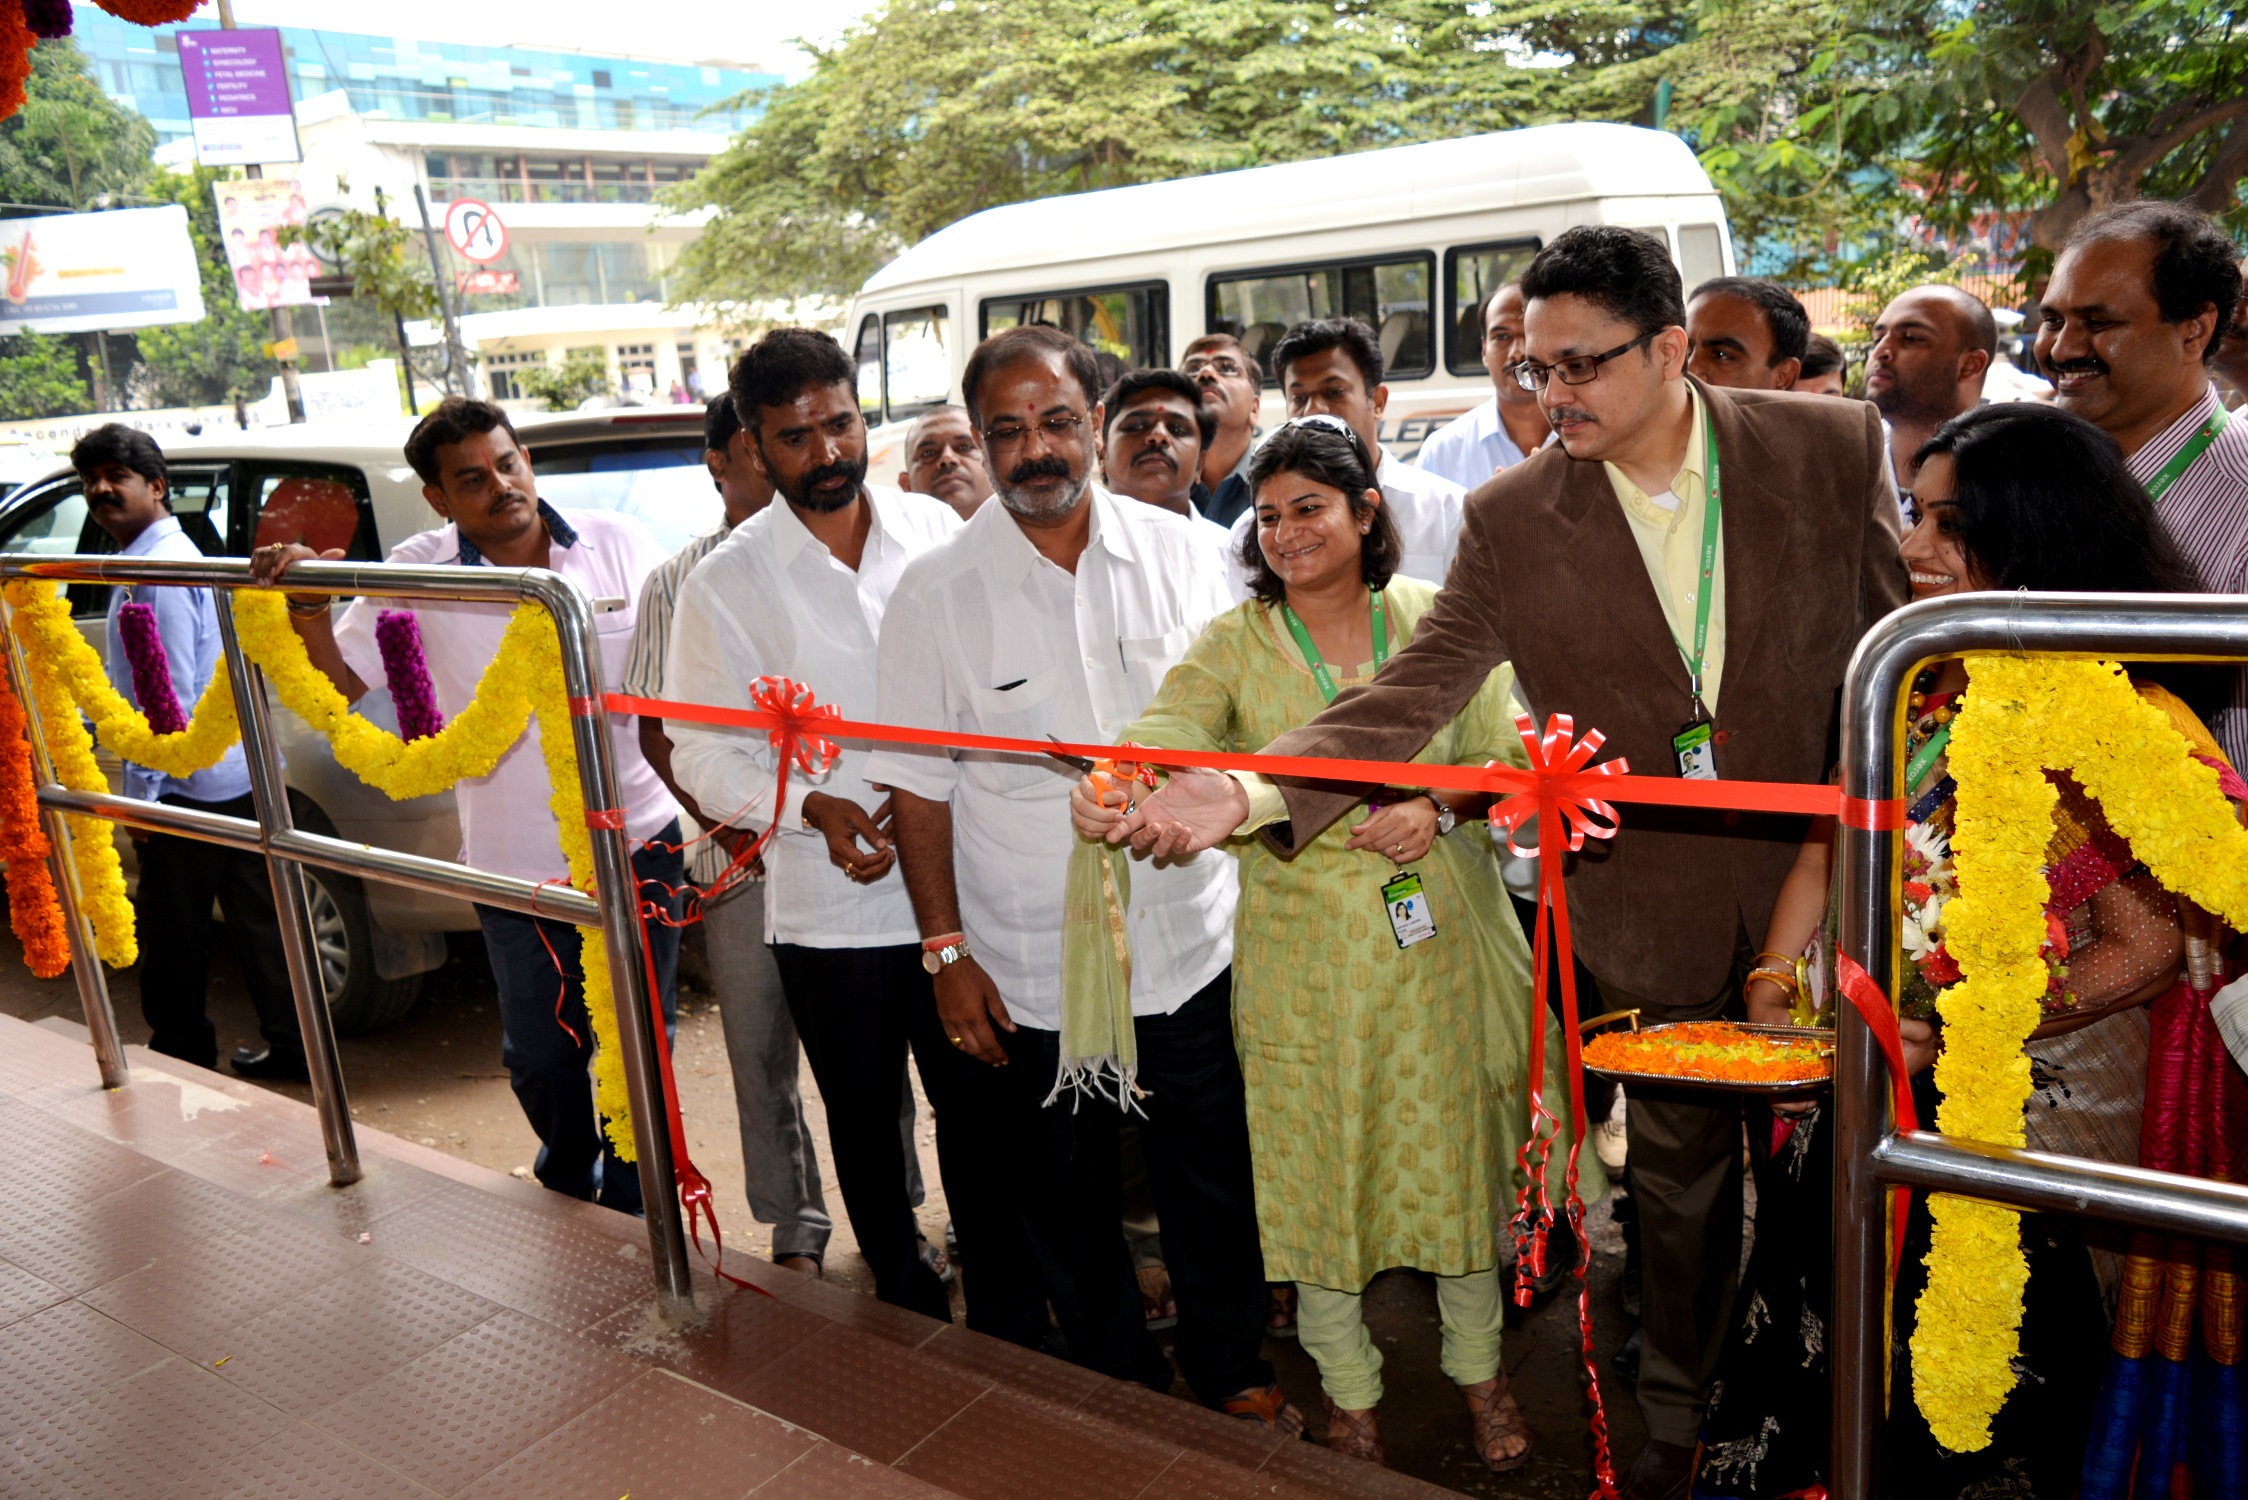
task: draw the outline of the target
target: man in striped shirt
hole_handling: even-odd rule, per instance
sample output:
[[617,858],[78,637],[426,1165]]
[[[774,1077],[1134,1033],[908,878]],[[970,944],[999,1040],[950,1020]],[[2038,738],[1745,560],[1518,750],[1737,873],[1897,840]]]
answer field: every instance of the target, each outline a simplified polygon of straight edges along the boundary
[[[2243,291],[2234,243],[2211,219],[2182,205],[2150,200],[2120,204],[2082,221],[2059,258],[2044,298],[2036,357],[2055,381],[2057,405],[2098,425],[2118,442],[2172,535],[2200,570],[2205,588],[2217,593],[2248,594],[2248,419],[2228,418],[2210,379],[2210,367]],[[2234,765],[2248,764],[2248,672],[2235,673],[2229,701],[2211,724]]]

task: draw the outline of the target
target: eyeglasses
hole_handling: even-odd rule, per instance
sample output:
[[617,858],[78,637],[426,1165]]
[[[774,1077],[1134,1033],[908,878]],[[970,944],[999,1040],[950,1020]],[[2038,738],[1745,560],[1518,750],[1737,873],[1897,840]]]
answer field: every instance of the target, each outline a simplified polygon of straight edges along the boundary
[[1560,360],[1550,365],[1540,365],[1527,360],[1517,362],[1514,367],[1514,377],[1522,389],[1535,392],[1545,388],[1550,377],[1558,375],[1565,386],[1582,386],[1596,379],[1604,364],[1648,343],[1665,330],[1655,328],[1632,340],[1603,353]]
[[[1076,414],[1058,414],[1041,419],[1036,425],[1050,443],[1057,444],[1073,441],[1085,424],[1086,418]],[[1009,421],[986,427],[982,434],[986,443],[993,448],[1007,447],[1022,441],[1029,429],[1024,423]]]
[[1241,378],[1249,374],[1246,366],[1233,356],[1220,354],[1212,356],[1191,356],[1182,363],[1182,372],[1191,378],[1196,376],[1206,369],[1223,378]]

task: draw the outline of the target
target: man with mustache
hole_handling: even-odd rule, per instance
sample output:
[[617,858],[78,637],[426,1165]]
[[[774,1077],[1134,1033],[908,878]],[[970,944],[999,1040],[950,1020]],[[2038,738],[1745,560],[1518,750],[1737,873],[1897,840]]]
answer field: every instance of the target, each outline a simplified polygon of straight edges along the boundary
[[1996,356],[1999,329],[1986,303],[1957,286],[1930,284],[1906,290],[1884,307],[1872,326],[1865,381],[1866,396],[1883,416],[1891,465],[1901,503],[1909,508],[1917,475],[1917,452],[1943,423],[1981,404],[1985,376]]
[[1197,338],[1187,345],[1179,368],[1198,388],[1201,407],[1215,418],[1215,431],[1202,447],[1199,507],[1208,520],[1229,528],[1251,505],[1246,475],[1254,447],[1264,381],[1263,368],[1232,334],[1214,333]]
[[[594,509],[566,517],[538,497],[530,451],[520,445],[505,410],[489,402],[449,395],[411,431],[403,450],[442,526],[401,540],[386,559],[398,563],[550,568],[595,598],[625,601],[595,618],[603,679],[622,680],[631,646],[643,584],[666,559],[652,536],[630,517]],[[542,1144],[532,1167],[540,1184],[632,1214],[643,1209],[638,1172],[615,1154],[600,1130],[587,1073],[593,1038],[583,999],[579,928],[481,905],[478,914],[498,993],[503,1055],[514,1093]],[[534,721],[488,776],[461,780],[454,789],[467,865],[536,882],[568,880],[539,740],[547,727]],[[636,723],[623,715],[610,721],[612,752],[642,908],[677,917],[685,876],[676,803],[640,748]],[[413,600],[439,709],[450,719],[468,707],[515,608],[508,602]],[[312,662],[353,703],[386,681],[374,627],[389,601],[359,597],[334,620],[326,594],[289,595],[289,617]],[[675,924],[653,919],[648,926],[665,1026],[672,1026],[679,933]],[[317,556],[301,543],[260,546],[252,557],[254,577],[277,584],[294,561]]]
[[[783,803],[773,806],[777,754],[765,733],[672,720],[672,773],[737,852],[766,827],[765,927],[787,1004],[827,1109],[831,1147],[846,1209],[882,1300],[949,1321],[948,1292],[921,1254],[898,1118],[905,1099],[904,1057],[911,1050],[930,1098],[964,1245],[977,1228],[974,1191],[955,1185],[947,1140],[961,1083],[970,1071],[937,1034],[910,904],[894,867],[889,804],[865,780],[867,750],[848,744],[823,776],[791,775]],[[891,594],[908,563],[960,528],[959,518],[941,500],[866,485],[866,435],[850,357],[827,333],[786,327],[765,333],[734,365],[729,382],[750,458],[781,500],[738,525],[681,584],[665,679],[683,701],[749,709],[753,681],[769,675],[803,683],[851,719],[874,711],[875,644]]]
[[[881,721],[964,733],[1109,744],[1144,707],[1201,627],[1228,607],[1218,560],[1182,519],[1154,505],[1122,500],[1092,481],[1103,414],[1093,351],[1058,329],[1030,324],[985,339],[963,372],[963,399],[982,437],[1000,500],[908,568],[890,602],[877,655]],[[1061,1075],[1062,938],[1075,769],[1043,756],[889,746],[876,753],[865,775],[893,792],[897,845],[947,1041],[984,1073],[981,1091],[1008,1124],[985,1167],[1009,1178],[1073,1359],[1111,1376],[1167,1391],[1173,1373],[1151,1336],[1120,1224],[1120,1108],[1067,1092]],[[1125,907],[1143,1144],[1180,1311],[1176,1348],[1184,1376],[1204,1402],[1294,1434],[1302,1425],[1260,1354],[1266,1294],[1255,1219],[1243,1077],[1231,1036],[1230,974],[1237,872],[1222,850],[1171,861],[1134,861]],[[1035,1272],[991,1260],[961,1229],[969,1279],[1036,1286]]]
[[[235,1047],[229,1063],[242,1076],[303,1082],[308,1076],[291,984],[281,958],[280,934],[270,875],[260,854],[168,834],[132,831],[140,874],[135,903],[145,961],[138,968],[138,982],[152,1050],[207,1068],[217,1067],[217,1035],[205,1011],[215,898],[258,1015],[265,1047]],[[126,558],[199,558],[205,554],[173,514],[168,471],[159,446],[146,432],[111,422],[80,436],[70,455],[90,515]],[[119,617],[128,602],[147,606],[165,652],[173,694],[182,710],[192,715],[209,683],[223,668],[215,604],[210,589],[137,585],[108,589],[104,666],[116,690],[143,709]],[[211,767],[181,778],[126,762],[122,779],[126,796],[243,818],[256,818],[242,746],[234,745]]]
[[[2226,413],[2209,376],[2242,293],[2237,248],[2215,221],[2182,205],[2146,199],[2103,210],[2080,223],[2057,260],[2042,303],[2035,347],[2038,361],[2055,384],[2055,404],[2096,424],[2117,441],[2173,537],[2196,565],[2207,588],[2220,593],[2248,593],[2248,420]],[[2248,670],[2234,674],[2230,701],[2210,726],[2236,765],[2248,751]]]
[[1215,412],[1201,404],[1195,382],[1170,369],[1141,369],[1124,374],[1109,389],[1102,402],[1104,426],[1100,451],[1103,479],[1112,491],[1178,514],[1222,559],[1230,541],[1230,531],[1204,516],[1193,504],[1202,455],[1218,429]]
[[992,487],[979,444],[962,408],[947,403],[923,412],[910,427],[905,445],[906,469],[898,476],[898,489],[933,496],[951,506],[965,521],[992,495]]
[[[1537,391],[1559,442],[1485,483],[1470,497],[1457,560],[1433,610],[1370,683],[1344,691],[1317,719],[1266,747],[1273,754],[1398,761],[1415,754],[1505,660],[1535,714],[1571,713],[1638,773],[1816,783],[1828,774],[1828,727],[1850,653],[1866,627],[1906,599],[1896,507],[1877,416],[1863,405],[1712,387],[1689,377],[1680,278],[1660,238],[1616,226],[1583,226],[1562,233],[1527,267],[1524,381]],[[1567,874],[1576,952],[1598,980],[1600,1009],[1637,1009],[1665,1021],[1741,1015],[1741,985],[1804,832],[1801,819],[1736,812],[1627,809],[1620,837]],[[1688,1494],[1704,1398],[1722,1346],[1740,1259],[1742,1115],[1724,1096],[1629,1097],[1630,1171],[1643,1242],[1643,1349],[1637,1394],[1650,1439],[1625,1478],[1633,1500],[1681,1500]],[[1255,828],[1283,851],[1301,846],[1366,794],[1366,787],[1179,772],[1118,824],[1137,850],[1169,858]]]

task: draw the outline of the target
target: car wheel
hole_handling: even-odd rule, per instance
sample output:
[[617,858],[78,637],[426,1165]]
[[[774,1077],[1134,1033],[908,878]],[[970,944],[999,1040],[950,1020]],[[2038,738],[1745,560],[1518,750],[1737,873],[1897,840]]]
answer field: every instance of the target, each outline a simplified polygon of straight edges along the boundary
[[315,952],[334,1028],[339,1035],[369,1032],[396,1022],[412,1009],[421,995],[423,976],[419,973],[394,979],[381,978],[376,969],[374,936],[360,881],[334,872],[303,867]]

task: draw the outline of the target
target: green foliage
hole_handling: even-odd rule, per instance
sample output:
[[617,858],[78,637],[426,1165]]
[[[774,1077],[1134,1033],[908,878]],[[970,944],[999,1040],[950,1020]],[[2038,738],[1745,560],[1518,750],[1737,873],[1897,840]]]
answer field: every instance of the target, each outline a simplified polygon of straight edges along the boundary
[[0,200],[19,205],[46,205],[78,211],[93,205],[97,198],[128,199],[142,191],[151,175],[155,133],[144,118],[112,101],[91,77],[85,56],[68,38],[41,42],[31,52],[32,67],[23,108],[0,124]]
[[[896,0],[815,55],[811,76],[795,87],[758,96],[766,112],[702,173],[666,199],[680,213],[715,205],[721,212],[681,257],[677,300],[721,303],[847,292],[904,246],[973,211],[1026,199],[1515,126],[1552,115],[1560,95],[1557,69],[1520,65],[1529,52],[1488,15],[1436,0],[1228,0]],[[1600,58],[1626,46],[1622,6],[1593,6],[1613,19],[1593,28]]]
[[229,269],[219,229],[214,185],[232,174],[198,165],[183,171],[158,174],[149,185],[155,197],[184,206],[200,271],[205,317],[201,322],[142,329],[138,339],[148,397],[155,406],[190,406],[260,399],[266,395],[280,366],[263,352],[273,336],[269,312],[244,309]]
[[[350,208],[319,216],[302,228],[284,228],[280,234],[285,245],[302,239],[322,261],[337,268],[354,283],[354,296],[372,302],[386,319],[420,320],[439,316],[440,306],[425,247],[415,232],[390,215],[379,188],[374,212]],[[337,189],[339,196],[349,193],[348,183],[339,176]]]
[[0,340],[0,420],[34,418],[88,411],[91,397],[80,371],[77,350],[62,336],[30,332]]
[[516,383],[525,395],[542,401],[548,411],[568,411],[576,409],[586,398],[605,391],[608,385],[606,360],[603,351],[597,348],[570,349],[561,363],[527,367],[516,376]]

